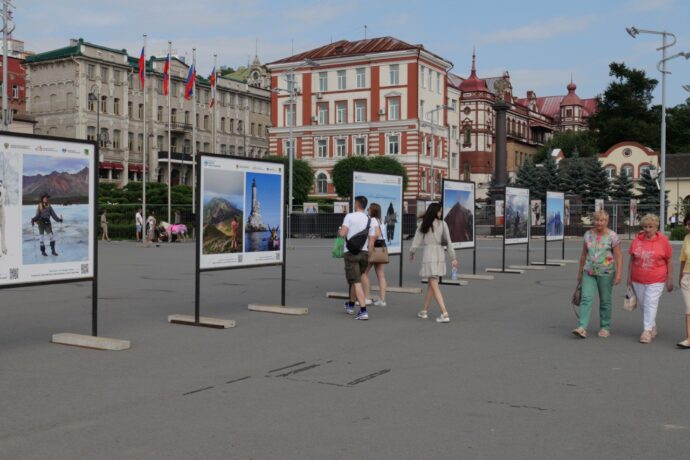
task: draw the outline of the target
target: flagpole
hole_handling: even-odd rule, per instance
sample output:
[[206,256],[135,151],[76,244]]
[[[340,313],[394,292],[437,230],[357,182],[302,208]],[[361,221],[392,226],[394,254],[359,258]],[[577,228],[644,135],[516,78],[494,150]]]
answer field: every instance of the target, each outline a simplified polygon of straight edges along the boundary
[[214,81],[212,90],[213,104],[213,153],[218,153],[217,142],[217,103],[218,105],[217,96],[217,86],[218,82],[217,77],[217,54],[214,54],[214,68],[213,66],[214,77],[213,75]]
[[171,95],[172,91],[171,66],[171,41],[168,41],[168,87],[168,137],[168,160],[167,175],[168,189],[167,218],[167,222],[171,223]]
[[[197,110],[196,103],[196,79],[195,77],[193,82],[192,97],[193,110],[192,117],[192,189],[193,193],[192,202],[192,214],[196,212],[195,206],[196,200],[196,188],[195,184],[196,178],[196,117]],[[194,73],[196,73],[196,48],[193,48],[193,64]]]
[[[145,221],[147,217],[146,210],[146,179],[147,145],[146,114],[146,56],[147,34],[143,34],[144,46],[144,67],[143,71],[144,79],[142,86],[143,102],[143,146],[142,169],[142,219]],[[142,240],[144,235],[142,226]]]

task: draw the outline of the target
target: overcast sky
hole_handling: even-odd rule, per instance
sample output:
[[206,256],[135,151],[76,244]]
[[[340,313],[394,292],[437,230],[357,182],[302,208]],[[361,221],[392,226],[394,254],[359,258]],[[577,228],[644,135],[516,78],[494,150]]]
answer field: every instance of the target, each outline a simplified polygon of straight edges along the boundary
[[[496,76],[508,69],[516,93],[522,97],[528,89],[535,90],[539,96],[564,94],[572,72],[580,97],[592,97],[602,92],[608,83],[608,64],[615,60],[647,71],[649,75],[661,79],[655,65],[662,55],[657,50],[662,38],[652,35],[641,35],[633,40],[625,31],[626,26],[675,32],[679,43],[668,52],[690,51],[690,0],[582,0],[566,2],[527,0],[521,2],[500,0],[490,2],[379,0],[305,0],[271,1],[200,0],[195,2],[176,0],[116,0],[92,2],[81,0],[15,0],[15,37],[25,41],[27,49],[40,52],[68,45],[69,38],[78,38],[116,48],[126,48],[131,55],[139,55],[143,33],[149,34],[149,53],[162,54],[170,39],[177,54],[190,56],[195,46],[200,74],[211,73],[214,52],[220,65],[244,66],[258,44],[258,54],[263,63],[277,59],[341,39],[356,40],[364,37],[364,24],[368,26],[368,37],[392,36],[414,44],[419,43],[455,63],[454,72],[465,77],[469,73],[473,45],[476,49],[479,76]],[[674,106],[690,96],[680,86],[690,83],[690,61],[680,58],[668,62],[673,73],[667,77],[667,103]]]

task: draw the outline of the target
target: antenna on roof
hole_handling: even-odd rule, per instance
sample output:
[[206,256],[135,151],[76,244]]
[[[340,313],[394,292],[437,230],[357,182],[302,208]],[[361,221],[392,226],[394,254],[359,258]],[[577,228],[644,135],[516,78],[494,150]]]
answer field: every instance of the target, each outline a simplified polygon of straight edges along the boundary
[[367,26],[365,23],[364,28],[364,39],[367,39]]
[[294,55],[294,39],[295,38],[291,39],[291,55]]

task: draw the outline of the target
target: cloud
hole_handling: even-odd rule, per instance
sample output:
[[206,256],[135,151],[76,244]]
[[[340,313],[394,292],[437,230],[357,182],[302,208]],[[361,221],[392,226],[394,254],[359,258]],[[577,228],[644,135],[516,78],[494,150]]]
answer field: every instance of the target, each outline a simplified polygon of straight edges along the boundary
[[479,44],[508,43],[513,43],[519,41],[534,41],[551,39],[551,38],[583,31],[599,19],[594,15],[578,17],[557,17],[523,26],[511,29],[505,29],[489,34],[485,34],[479,37]]

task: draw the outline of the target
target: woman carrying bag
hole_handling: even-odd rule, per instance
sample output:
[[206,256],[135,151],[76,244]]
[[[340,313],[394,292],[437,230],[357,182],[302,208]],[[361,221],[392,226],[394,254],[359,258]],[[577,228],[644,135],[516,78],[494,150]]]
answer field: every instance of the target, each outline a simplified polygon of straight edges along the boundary
[[[388,262],[388,255],[381,220],[381,209],[380,205],[376,203],[372,203],[369,207],[368,212],[371,222],[369,237],[369,263],[362,276],[368,278],[369,271],[373,266],[378,280],[380,292],[380,299],[372,303],[375,306],[387,306],[385,299],[387,284],[385,277],[384,267]],[[370,282],[366,282],[365,299],[369,299]]]
[[679,283],[682,295],[685,305],[685,316],[686,338],[677,344],[678,348],[685,349],[690,349],[690,263],[688,263],[690,260],[690,211],[685,216],[683,223],[688,232],[684,239],[680,256],[680,268]]
[[579,312],[579,325],[571,333],[583,339],[587,337],[587,328],[595,295],[598,291],[600,302],[600,329],[597,336],[605,338],[610,336],[611,307],[612,287],[620,283],[622,275],[622,255],[620,249],[620,240],[617,234],[607,227],[609,216],[606,211],[601,210],[593,213],[594,229],[588,230],[585,234],[580,260],[578,275],[578,283],[582,284],[581,298]]
[[446,274],[444,245],[446,246],[453,267],[457,268],[457,261],[451,242],[449,229],[446,223],[442,219],[442,206],[438,203],[431,203],[428,207],[424,216],[416,231],[410,250],[410,261],[413,261],[416,250],[423,245],[424,249],[421,269],[419,273],[421,278],[428,278],[428,286],[424,301],[423,308],[416,316],[423,319],[428,318],[428,312],[432,297],[438,302],[442,314],[435,320],[440,323],[448,323],[450,320],[439,285],[439,278]]

